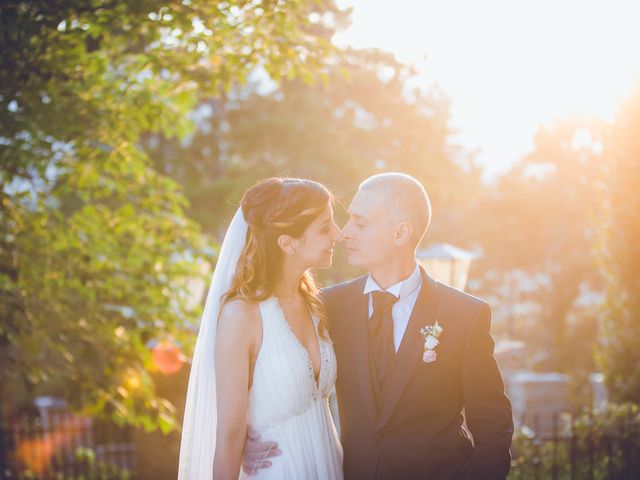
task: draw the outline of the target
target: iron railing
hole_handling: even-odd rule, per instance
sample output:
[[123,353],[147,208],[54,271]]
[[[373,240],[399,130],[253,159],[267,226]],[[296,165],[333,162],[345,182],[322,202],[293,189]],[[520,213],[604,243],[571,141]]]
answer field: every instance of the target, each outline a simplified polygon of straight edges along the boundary
[[81,479],[85,480],[102,479],[132,479],[135,471],[135,453],[132,441],[132,430],[128,427],[121,428],[111,423],[103,422],[64,413],[49,412],[46,416],[31,418],[23,418],[7,423],[0,423],[0,479],[53,479],[60,480]]

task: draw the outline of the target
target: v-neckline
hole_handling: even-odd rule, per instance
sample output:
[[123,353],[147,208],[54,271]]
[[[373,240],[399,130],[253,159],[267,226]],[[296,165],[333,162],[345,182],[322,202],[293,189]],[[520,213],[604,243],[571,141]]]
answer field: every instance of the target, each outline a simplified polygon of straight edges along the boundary
[[323,352],[320,338],[318,332],[316,322],[312,314],[311,315],[311,319],[314,327],[314,331],[319,353],[319,364],[317,373],[311,357],[308,350],[294,332],[284,310],[276,296],[273,296],[275,304],[280,313],[281,317],[285,324],[289,333],[290,333],[298,347],[303,351],[306,359],[311,370],[311,374],[315,388],[318,390],[320,389],[320,381],[322,372],[323,358]]

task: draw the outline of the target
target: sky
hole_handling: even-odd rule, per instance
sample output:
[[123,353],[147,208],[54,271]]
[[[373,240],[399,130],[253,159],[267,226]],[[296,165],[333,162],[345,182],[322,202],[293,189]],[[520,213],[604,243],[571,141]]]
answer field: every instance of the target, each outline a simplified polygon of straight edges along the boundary
[[620,102],[640,79],[640,0],[438,0],[337,0],[340,7],[353,7],[351,27],[333,37],[336,43],[360,48],[375,47],[394,53],[399,60],[414,64],[420,72],[418,82],[421,87],[439,86],[452,100],[452,126],[461,132],[455,139],[468,149],[481,149],[478,159],[485,167],[488,178],[504,171],[517,159],[531,150],[533,137],[539,125],[551,125],[556,118],[574,115],[596,115],[611,120]]

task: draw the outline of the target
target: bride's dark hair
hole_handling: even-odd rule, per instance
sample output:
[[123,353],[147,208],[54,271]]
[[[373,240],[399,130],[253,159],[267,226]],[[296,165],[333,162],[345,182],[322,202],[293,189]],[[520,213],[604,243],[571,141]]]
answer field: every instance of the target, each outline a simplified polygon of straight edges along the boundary
[[[281,279],[284,253],[277,243],[279,235],[288,235],[294,238],[300,238],[311,223],[326,210],[327,206],[333,202],[333,195],[320,183],[306,179],[273,177],[263,180],[249,189],[242,198],[241,207],[248,226],[245,245],[238,260],[236,271],[229,290],[223,297],[224,303],[236,298],[241,298],[254,302],[262,301],[272,296],[277,283]],[[323,338],[328,339],[326,313],[319,296],[319,289],[313,277],[309,272],[305,272],[300,282],[299,289],[309,309],[319,320],[318,331]]]

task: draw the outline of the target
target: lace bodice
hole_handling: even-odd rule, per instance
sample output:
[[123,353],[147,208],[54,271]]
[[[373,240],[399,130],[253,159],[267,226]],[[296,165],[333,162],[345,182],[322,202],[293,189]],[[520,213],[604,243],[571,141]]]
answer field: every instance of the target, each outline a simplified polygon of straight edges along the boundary
[[303,413],[315,402],[322,399],[326,401],[333,388],[336,378],[336,359],[332,344],[319,337],[317,330],[318,320],[313,318],[319,340],[320,357],[321,361],[319,374],[316,382],[312,363],[307,351],[294,334],[288,321],[276,298],[272,297],[259,305],[262,318],[263,330],[262,343],[255,363],[252,386],[249,395],[249,424],[256,429],[277,425]]

